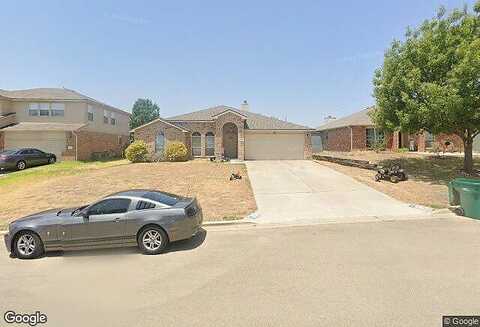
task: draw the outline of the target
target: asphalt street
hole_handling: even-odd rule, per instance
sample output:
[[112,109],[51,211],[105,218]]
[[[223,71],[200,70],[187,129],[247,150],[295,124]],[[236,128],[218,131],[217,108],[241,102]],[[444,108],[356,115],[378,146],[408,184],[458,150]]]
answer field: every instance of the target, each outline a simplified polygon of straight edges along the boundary
[[441,326],[441,316],[448,314],[480,314],[480,222],[461,218],[387,221],[286,227],[282,226],[210,227],[195,239],[173,245],[167,253],[156,256],[141,255],[135,248],[50,254],[40,259],[27,261],[11,258],[0,247],[0,309],[3,313],[8,310],[27,313],[40,311],[48,316],[47,326],[243,326]]

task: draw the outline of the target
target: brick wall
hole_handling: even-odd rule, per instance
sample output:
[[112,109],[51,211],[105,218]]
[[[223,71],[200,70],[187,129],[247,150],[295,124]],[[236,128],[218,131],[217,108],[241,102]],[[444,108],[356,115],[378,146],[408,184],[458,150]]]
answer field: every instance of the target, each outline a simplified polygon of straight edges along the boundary
[[366,127],[362,126],[353,126],[351,127],[352,137],[352,148],[353,150],[362,151],[367,150],[366,143]]
[[139,129],[134,132],[134,140],[143,140],[147,144],[147,148],[150,155],[155,155],[155,144],[156,136],[160,133],[158,132],[163,132],[165,136],[166,146],[168,143],[176,141],[184,143],[186,146],[189,154],[191,155],[191,140],[190,136],[188,132],[184,132],[179,129],[172,126],[161,121],[157,121],[153,123]]
[[77,156],[77,160],[88,160],[92,159],[92,153],[112,152],[117,156],[121,156],[124,149],[129,142],[129,138],[125,135],[121,135],[102,133],[87,131],[76,131],[77,138],[76,143],[77,147],[76,152]]
[[[455,134],[448,134],[442,133],[435,136],[435,140],[434,143],[436,143],[440,148],[441,149],[445,149],[446,152],[463,152],[464,150],[463,139],[462,141],[461,137]],[[445,146],[445,142],[449,141],[452,144],[448,146]]]
[[345,127],[326,131],[326,150],[331,151],[351,151],[351,138],[350,127]]
[[194,132],[197,132],[201,134],[201,156],[206,156],[206,133],[210,132],[214,134],[215,140],[218,136],[216,132],[215,122],[175,122],[175,125],[179,125],[187,130]]
[[223,152],[223,127],[225,124],[230,122],[235,124],[237,126],[238,134],[238,160],[244,160],[245,149],[244,147],[245,143],[244,130],[244,119],[241,117],[233,113],[227,113],[219,116],[216,120],[216,131],[215,135],[219,137],[215,137],[215,155],[220,156]]

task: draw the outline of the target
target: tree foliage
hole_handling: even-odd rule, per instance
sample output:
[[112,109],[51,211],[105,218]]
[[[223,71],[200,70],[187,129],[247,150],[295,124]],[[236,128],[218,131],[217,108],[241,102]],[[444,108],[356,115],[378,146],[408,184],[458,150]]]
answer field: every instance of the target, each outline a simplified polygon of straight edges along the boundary
[[160,110],[157,104],[153,103],[150,99],[137,99],[133,106],[132,113],[130,120],[130,128],[133,129],[147,123],[159,118],[159,114]]
[[465,148],[465,171],[472,172],[472,147],[473,139],[480,131],[480,0],[474,6],[473,12],[466,7],[447,13],[444,7],[440,8],[435,18],[427,20],[416,29],[408,29],[404,41],[394,41],[385,54],[383,66],[374,73],[374,95],[376,99],[376,109],[372,115],[373,120],[378,126],[390,131],[399,130],[410,132],[425,130],[434,134],[443,133],[454,133],[462,138]]

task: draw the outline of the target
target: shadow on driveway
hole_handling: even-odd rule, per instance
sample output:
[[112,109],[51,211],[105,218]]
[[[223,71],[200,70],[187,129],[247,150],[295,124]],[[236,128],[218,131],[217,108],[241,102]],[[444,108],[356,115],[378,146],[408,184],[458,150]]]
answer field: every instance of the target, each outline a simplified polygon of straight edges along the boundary
[[[114,248],[85,250],[69,251],[54,251],[46,253],[43,258],[54,257],[76,257],[99,256],[105,256],[128,255],[133,254],[138,255],[142,255],[142,252],[136,247],[127,247],[125,248]],[[183,251],[187,251],[192,250],[200,246],[205,240],[207,235],[207,231],[202,228],[195,236],[189,239],[185,240],[178,241],[170,243],[162,254],[173,252]]]

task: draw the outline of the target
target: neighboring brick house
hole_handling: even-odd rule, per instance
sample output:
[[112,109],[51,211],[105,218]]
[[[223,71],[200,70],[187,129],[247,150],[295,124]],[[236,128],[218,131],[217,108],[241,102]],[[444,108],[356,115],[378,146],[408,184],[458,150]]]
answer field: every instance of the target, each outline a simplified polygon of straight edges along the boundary
[[183,142],[187,147],[191,158],[196,157],[227,157],[231,159],[248,160],[293,159],[306,159],[311,158],[312,151],[311,144],[311,129],[306,127],[248,111],[248,105],[245,101],[240,109],[222,105],[169,118],[160,118],[132,130],[135,140],[141,140],[146,141],[150,155],[162,156],[167,142],[178,141]]
[[97,155],[121,155],[122,151],[129,142],[129,124],[130,114],[124,111],[105,104],[72,90],[61,88],[37,88],[39,89],[20,90],[12,91],[0,90],[0,149],[31,147],[56,154],[58,160],[88,160]]
[[[443,134],[433,135],[427,132],[411,133],[405,133],[397,131],[392,134],[385,133],[374,126],[369,114],[375,107],[371,107],[339,119],[334,119],[317,128],[312,138],[313,142],[316,146],[314,152],[325,150],[330,151],[348,151],[369,150],[377,141],[384,141],[387,149],[392,150],[397,150],[400,148],[406,148],[413,151],[425,152],[433,148],[436,143],[440,149],[452,152],[459,152],[463,151],[463,142],[459,136],[452,134]],[[480,142],[476,142],[478,149],[473,149],[480,152]],[[446,146],[444,145],[448,141],[450,145]]]

